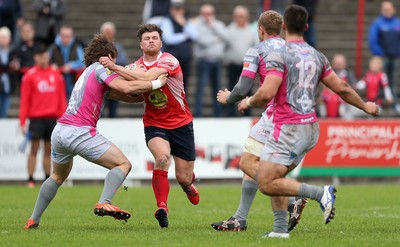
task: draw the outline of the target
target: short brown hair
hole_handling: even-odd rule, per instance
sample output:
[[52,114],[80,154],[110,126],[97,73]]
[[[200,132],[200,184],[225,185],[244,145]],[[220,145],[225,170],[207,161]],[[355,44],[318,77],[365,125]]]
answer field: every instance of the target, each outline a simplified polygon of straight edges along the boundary
[[262,27],[268,35],[280,35],[283,19],[281,15],[277,12],[272,10],[270,10],[263,12],[260,16],[258,22],[258,26]]
[[158,25],[154,24],[142,24],[141,26],[140,24],[137,33],[137,37],[141,42],[142,36],[144,33],[157,31],[159,33],[161,41],[162,39],[162,35],[163,31],[162,30]]
[[308,13],[306,9],[303,7],[299,5],[291,5],[286,8],[284,14],[284,22],[285,22],[288,33],[294,34],[303,35],[306,30],[308,17]]
[[113,42],[106,38],[103,34],[97,33],[95,33],[93,38],[85,49],[85,53],[84,56],[85,60],[85,64],[87,67],[94,63],[99,61],[100,57],[105,56],[109,56],[109,55],[113,58],[117,58],[118,54],[117,50]]

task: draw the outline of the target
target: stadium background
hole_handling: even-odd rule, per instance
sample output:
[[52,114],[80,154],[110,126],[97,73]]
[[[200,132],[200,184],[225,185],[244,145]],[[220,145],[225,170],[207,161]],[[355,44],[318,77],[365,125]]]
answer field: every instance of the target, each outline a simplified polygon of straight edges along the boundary
[[[355,71],[360,69],[359,73],[363,73],[366,69],[370,54],[367,40],[369,24],[379,13],[380,1],[353,1],[339,0],[335,1],[321,0],[319,2],[316,20],[317,40],[318,48],[330,58],[335,53],[344,53],[348,59],[349,68]],[[136,28],[141,22],[144,0],[137,0],[133,1],[121,0],[108,1],[104,0],[90,0],[84,1],[68,0],[68,11],[66,15],[65,23],[74,27],[76,35],[84,40],[89,41],[93,34],[98,31],[101,24],[106,21],[113,21],[117,26],[118,31],[117,39],[123,43],[131,60],[135,59],[141,55],[136,37]],[[307,173],[307,166],[302,175],[305,180],[307,177],[318,178],[350,179],[354,182],[354,178],[369,181],[373,179],[380,181],[400,180],[399,154],[391,156],[388,163],[384,156],[379,161],[364,160],[363,164],[352,165],[350,160],[337,161],[330,169],[326,169],[323,156],[314,159],[320,158],[321,162],[312,162],[311,168]],[[256,19],[257,6],[258,0],[253,0],[244,2],[236,0],[208,1],[216,6],[217,17],[227,24],[230,22],[233,7],[239,4],[247,6],[251,12],[252,20]],[[388,125],[386,120],[372,123],[377,129],[389,129],[388,133],[393,136],[385,141],[386,136],[382,135],[376,143],[385,143],[380,150],[389,150],[394,148],[395,152],[400,153],[398,146],[400,133],[398,120],[392,118],[393,122]],[[139,123],[144,108],[140,105],[133,105],[123,104],[120,108],[121,117],[128,117]],[[2,163],[6,161],[4,157],[15,152],[22,137],[17,135],[8,143],[4,138],[0,145],[1,149]],[[32,7],[32,1],[22,0],[24,16],[28,21],[34,21],[35,17]],[[199,7],[206,1],[194,0],[188,0],[190,17],[195,17],[198,13]],[[194,104],[195,84],[195,69],[191,79],[187,97],[190,104]],[[211,116],[212,111],[211,102],[211,97],[215,97],[207,89],[204,102],[208,102],[205,112],[206,116]],[[211,135],[206,131],[199,131],[198,135],[208,137],[200,146],[210,146],[215,135]],[[25,164],[25,155],[17,154],[8,163],[15,163],[15,157],[23,171]],[[11,114],[15,119],[18,115],[18,95],[13,100]],[[365,2],[362,26],[356,24],[361,20],[357,15],[360,11],[359,2]],[[229,125],[226,119],[214,119],[212,125],[217,124],[223,126]],[[361,120],[347,123],[354,126],[362,125],[368,127],[368,121]],[[15,133],[15,123],[12,122],[10,132],[2,127],[2,132]],[[326,149],[317,149],[316,154],[325,155]],[[239,145],[243,142],[244,138],[240,135],[237,139]],[[363,149],[369,150],[375,144],[372,142]],[[329,121],[323,124],[329,126],[338,124]],[[246,135],[249,130],[244,127],[241,131]],[[25,174],[23,172],[17,180],[23,180]],[[198,118],[199,125],[206,124],[199,122],[208,120]],[[236,174],[230,178],[240,179],[240,175]],[[357,38],[363,36],[361,43],[357,43]],[[222,157],[224,162],[233,157]],[[259,112],[253,110],[253,115],[257,116]],[[105,123],[113,126],[113,121]],[[39,161],[37,173],[40,173]],[[228,140],[221,133],[221,138]],[[226,84],[225,75],[222,82]],[[359,142],[364,140],[360,139],[352,142]],[[355,59],[360,54],[360,60]],[[104,177],[101,172],[99,178]],[[130,123],[125,127],[130,128]],[[226,142],[224,146],[230,146]],[[393,117],[389,115],[385,117]]]
[[[369,26],[373,19],[379,14],[380,0],[357,0],[352,1],[342,0],[331,1],[327,0],[319,0],[316,17],[317,47],[330,59],[334,53],[342,53],[347,57],[349,69],[362,74],[366,71],[370,55],[367,38]],[[136,30],[142,19],[142,12],[145,0],[87,0],[83,1],[77,0],[67,0],[68,9],[65,19],[65,23],[71,25],[75,30],[75,34],[84,40],[88,42],[94,33],[98,32],[101,24],[106,21],[113,21],[117,27],[117,39],[124,45],[131,60],[138,58],[141,54],[136,36]],[[187,0],[190,18],[198,15],[201,4],[208,2],[216,6],[216,17],[228,25],[232,18],[233,7],[240,4],[248,7],[251,13],[251,21],[257,20],[258,0]],[[141,117],[144,109],[139,105],[134,106],[122,103],[119,109],[120,117]],[[196,76],[196,71],[194,67],[187,91],[187,98],[190,106],[194,105]],[[35,13],[32,7],[33,0],[21,0],[24,16],[27,20],[34,21]],[[206,117],[212,115],[212,108],[211,91],[208,87],[205,92],[204,107],[203,113]],[[362,37],[359,63],[360,68],[356,62],[357,44],[357,33],[360,30]],[[364,2],[364,13],[362,25],[363,30],[358,29],[358,13],[363,9],[358,7],[360,2]],[[10,113],[11,117],[18,117],[18,98],[14,97]],[[398,11],[400,8],[399,1],[393,1]],[[222,75],[223,85],[227,85],[226,76]],[[259,111],[253,111],[253,116],[258,116]],[[289,4],[292,0],[284,0]]]

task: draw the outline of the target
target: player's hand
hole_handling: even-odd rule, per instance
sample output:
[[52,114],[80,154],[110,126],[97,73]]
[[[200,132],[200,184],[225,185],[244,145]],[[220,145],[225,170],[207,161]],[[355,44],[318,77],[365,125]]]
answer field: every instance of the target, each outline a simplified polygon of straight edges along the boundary
[[248,106],[247,101],[249,97],[246,97],[246,98],[240,101],[237,107],[239,112],[242,114],[245,113],[243,112],[249,108],[249,104]]
[[163,87],[167,82],[168,77],[167,79],[168,74],[167,73],[165,74],[160,75],[157,79],[161,81]]
[[364,108],[364,112],[365,112],[371,115],[376,116],[379,114],[379,107],[376,103],[372,102],[366,102]]
[[108,69],[113,71],[115,70],[115,66],[116,66],[114,62],[107,56],[102,56],[101,58],[100,56],[99,62],[104,66],[102,67],[108,68]]
[[231,93],[229,90],[225,89],[224,91],[220,90],[218,91],[217,96],[217,101],[222,104],[227,104],[227,99]]

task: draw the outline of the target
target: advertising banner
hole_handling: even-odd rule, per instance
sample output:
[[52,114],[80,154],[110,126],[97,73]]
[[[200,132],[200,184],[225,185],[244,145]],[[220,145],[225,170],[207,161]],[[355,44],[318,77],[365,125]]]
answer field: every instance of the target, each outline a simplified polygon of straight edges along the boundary
[[335,120],[320,120],[320,136],[317,145],[306,155],[300,176],[382,176],[387,177],[400,176],[400,121],[393,119],[362,119],[353,121]]
[[[373,120],[357,120],[349,121],[327,120],[320,120],[320,135],[318,143],[306,156],[299,176],[400,176],[400,120]],[[254,121],[252,118],[206,118],[194,120],[196,152],[195,172],[198,179],[241,178],[243,174],[239,168],[239,163],[245,140]],[[142,119],[101,119],[98,124],[99,132],[116,144],[128,158],[132,164],[132,169],[127,178],[131,179],[151,179],[154,165],[154,160],[145,143]],[[28,144],[23,151],[24,136],[20,132],[17,119],[0,120],[0,180],[27,180],[27,157],[30,146]],[[74,164],[69,178],[73,180],[104,179],[108,170],[76,156],[74,160]],[[39,151],[34,177],[39,180],[44,178],[42,167],[42,151]],[[168,175],[171,179],[175,178],[174,163],[172,159]]]

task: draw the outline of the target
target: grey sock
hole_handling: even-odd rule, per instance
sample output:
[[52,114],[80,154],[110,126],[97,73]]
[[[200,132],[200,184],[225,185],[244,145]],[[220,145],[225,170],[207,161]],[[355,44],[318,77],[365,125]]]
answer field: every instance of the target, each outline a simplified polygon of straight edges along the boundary
[[304,197],[309,198],[313,200],[319,201],[322,198],[324,191],[323,187],[319,186],[311,185],[303,183],[302,183],[300,187],[298,196],[300,197]]
[[256,194],[258,189],[258,185],[255,181],[251,180],[243,180],[242,187],[242,192],[239,206],[236,212],[236,213],[232,216],[239,220],[246,220],[251,206]]
[[36,202],[33,212],[30,218],[32,219],[38,224],[43,213],[46,209],[52,200],[55,196],[60,185],[59,185],[50,177],[44,181],[40,189]]
[[109,171],[105,179],[104,186],[102,193],[99,200],[99,203],[111,203],[112,200],[116,192],[121,185],[125,179],[126,175],[125,174],[120,168],[116,167]]
[[287,233],[288,231],[288,211],[284,210],[275,210],[273,211],[274,217],[274,221],[273,232],[278,233]]

